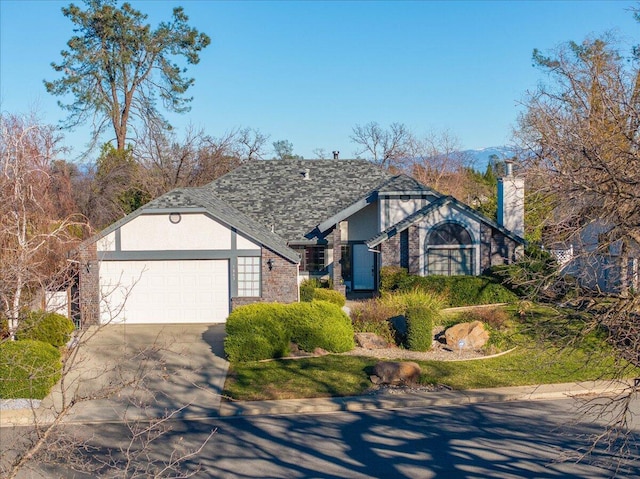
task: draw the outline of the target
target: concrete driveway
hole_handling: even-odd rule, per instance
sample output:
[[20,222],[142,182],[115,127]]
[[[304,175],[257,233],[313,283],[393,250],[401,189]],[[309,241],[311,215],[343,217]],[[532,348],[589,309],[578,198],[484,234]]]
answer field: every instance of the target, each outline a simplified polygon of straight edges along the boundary
[[225,333],[225,324],[178,324],[172,325],[111,325],[88,329],[82,333],[79,345],[69,359],[74,362],[71,371],[43,402],[43,407],[55,408],[75,397],[76,403],[68,419],[80,421],[130,420],[158,418],[170,415],[181,418],[209,417],[218,413],[223,388],[229,364],[224,358],[223,345]]

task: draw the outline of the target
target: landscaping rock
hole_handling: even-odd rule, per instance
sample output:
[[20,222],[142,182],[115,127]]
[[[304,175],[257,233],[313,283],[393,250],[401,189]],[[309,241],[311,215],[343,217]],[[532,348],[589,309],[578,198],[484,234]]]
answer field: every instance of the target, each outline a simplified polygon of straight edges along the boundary
[[367,349],[385,349],[391,347],[389,343],[381,337],[374,333],[369,333],[366,332],[362,333],[355,333],[355,340],[357,345],[362,348]]
[[383,384],[398,385],[408,385],[415,384],[419,379],[421,371],[420,366],[414,362],[399,362],[381,361],[376,364],[373,369],[373,373],[370,377],[372,383],[379,385]]
[[489,338],[489,333],[485,330],[482,322],[478,321],[474,321],[472,322],[460,323],[448,328],[445,332],[446,345],[453,349],[480,349],[485,345]]

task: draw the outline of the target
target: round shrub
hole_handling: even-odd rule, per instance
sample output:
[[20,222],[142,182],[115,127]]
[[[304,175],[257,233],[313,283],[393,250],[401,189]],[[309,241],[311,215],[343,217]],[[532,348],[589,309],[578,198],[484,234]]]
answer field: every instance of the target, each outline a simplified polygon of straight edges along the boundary
[[46,342],[56,347],[60,347],[66,344],[70,340],[71,335],[75,328],[73,322],[64,316],[53,312],[37,311],[30,311],[25,317],[20,320],[16,334],[16,339],[21,340],[33,340]]
[[307,279],[301,282],[299,289],[300,293],[300,301],[305,302],[311,302],[313,299],[316,287],[318,286],[318,281],[311,279]]
[[413,351],[427,351],[432,347],[434,315],[438,313],[429,308],[419,305],[410,305],[405,312],[407,331],[407,337],[406,339],[408,348]]
[[331,289],[321,288],[314,290],[313,299],[321,301],[327,301],[335,304],[340,307],[344,306],[346,302],[345,296],[338,291]]
[[45,342],[29,340],[21,341],[5,341],[0,343],[0,399],[11,399],[23,398],[32,399],[43,399],[49,392],[52,386],[59,380],[62,368],[60,351],[55,347]]
[[282,319],[286,306],[281,304],[271,303],[258,303],[237,308],[229,316],[226,323],[226,336],[224,344],[225,352],[229,361],[236,362],[253,361],[281,357],[287,355],[289,351],[290,335]]
[[286,323],[291,335],[291,340],[296,343],[303,350],[311,352],[318,347],[331,352],[345,352],[354,348],[354,330],[350,319],[338,305],[324,301],[314,301],[310,303],[296,303],[287,305],[286,314]]

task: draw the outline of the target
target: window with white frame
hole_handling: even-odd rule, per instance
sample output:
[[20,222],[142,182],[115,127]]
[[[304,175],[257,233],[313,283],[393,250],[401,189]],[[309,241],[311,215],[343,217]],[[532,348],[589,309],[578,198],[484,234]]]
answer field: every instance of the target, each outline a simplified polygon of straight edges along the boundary
[[260,297],[260,286],[261,268],[260,257],[238,257],[238,297]]
[[472,239],[468,231],[462,226],[456,223],[444,223],[432,229],[428,236],[426,246],[426,273],[430,275],[443,275],[447,276],[458,275],[474,275],[475,249]]

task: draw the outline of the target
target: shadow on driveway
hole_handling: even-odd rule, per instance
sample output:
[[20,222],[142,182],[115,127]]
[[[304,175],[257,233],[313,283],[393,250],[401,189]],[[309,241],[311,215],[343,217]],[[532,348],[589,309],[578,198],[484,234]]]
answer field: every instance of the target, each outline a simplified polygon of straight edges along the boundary
[[226,356],[224,350],[224,340],[226,336],[225,327],[225,323],[215,324],[209,326],[206,331],[202,334],[202,338],[210,347],[212,352],[219,358],[226,359]]

